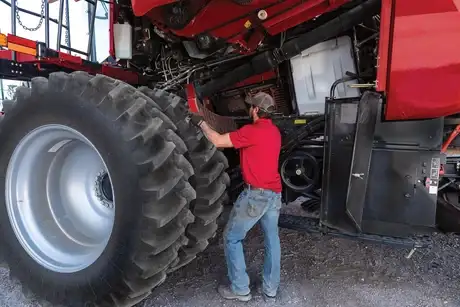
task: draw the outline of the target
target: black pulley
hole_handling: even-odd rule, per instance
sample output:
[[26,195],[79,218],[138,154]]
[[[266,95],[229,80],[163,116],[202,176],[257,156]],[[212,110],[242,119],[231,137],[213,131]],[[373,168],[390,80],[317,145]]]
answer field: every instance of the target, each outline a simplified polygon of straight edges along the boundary
[[317,159],[306,151],[298,150],[291,153],[282,163],[280,173],[284,184],[289,188],[297,192],[308,193],[314,189],[320,177],[320,170]]

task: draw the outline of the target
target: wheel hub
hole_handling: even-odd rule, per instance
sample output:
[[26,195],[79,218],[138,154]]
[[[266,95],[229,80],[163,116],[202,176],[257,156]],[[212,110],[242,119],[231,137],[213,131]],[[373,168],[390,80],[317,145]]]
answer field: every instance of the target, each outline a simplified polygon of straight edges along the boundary
[[95,191],[99,201],[100,201],[101,205],[111,209],[113,208],[113,196],[111,184],[110,179],[106,171],[101,171],[98,175],[95,182]]
[[115,200],[112,192],[113,188],[107,168],[97,149],[88,139],[75,129],[62,125],[53,124],[39,127],[27,134],[18,144],[11,157],[7,170],[5,192],[7,210],[12,227],[19,241],[25,250],[37,263],[50,270],[62,273],[69,273],[79,271],[89,266],[96,261],[105,249],[112,231],[115,213]]

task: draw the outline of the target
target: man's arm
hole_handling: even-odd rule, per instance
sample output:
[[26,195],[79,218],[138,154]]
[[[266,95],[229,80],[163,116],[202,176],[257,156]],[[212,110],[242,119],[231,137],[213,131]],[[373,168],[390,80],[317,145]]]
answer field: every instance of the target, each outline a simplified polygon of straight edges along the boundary
[[229,148],[234,147],[231,141],[229,133],[221,134],[220,134],[211,128],[206,122],[202,121],[200,125],[199,126],[202,130],[209,141],[219,148]]
[[251,125],[247,125],[235,131],[229,133],[221,134],[217,132],[213,129],[204,121],[202,116],[198,114],[192,114],[190,118],[191,122],[202,130],[208,140],[212,143],[219,148],[234,148],[238,149],[253,146],[256,142],[253,136],[253,128]]

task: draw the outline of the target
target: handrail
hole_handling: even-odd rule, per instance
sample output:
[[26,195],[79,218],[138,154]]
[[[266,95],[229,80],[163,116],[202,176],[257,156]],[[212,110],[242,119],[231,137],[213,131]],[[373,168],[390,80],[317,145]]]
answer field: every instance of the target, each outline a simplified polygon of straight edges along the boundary
[[[88,17],[89,37],[86,51],[77,50],[71,46],[70,35],[69,6],[69,0],[54,0],[59,2],[59,14],[58,19],[50,18],[49,13],[49,0],[44,0],[44,8],[42,5],[42,14],[37,13],[17,6],[17,0],[0,0],[0,2],[10,7],[11,9],[11,34],[16,35],[17,23],[16,16],[17,12],[22,12],[38,18],[44,18],[45,28],[45,44],[48,49],[50,46],[50,22],[52,22],[58,26],[57,37],[57,43],[56,50],[60,51],[61,48],[69,53],[74,52],[85,56],[90,61],[95,60],[95,52],[94,29],[96,19],[108,19],[108,10],[106,5],[107,1],[97,0],[84,0],[90,5],[95,6],[92,8],[88,7],[89,14]],[[101,3],[106,13],[106,17],[96,16],[97,3]],[[63,27],[66,31],[66,45],[61,44],[62,31]],[[16,55],[13,51],[13,61],[16,57]],[[62,23],[65,15],[65,19],[66,24]]]

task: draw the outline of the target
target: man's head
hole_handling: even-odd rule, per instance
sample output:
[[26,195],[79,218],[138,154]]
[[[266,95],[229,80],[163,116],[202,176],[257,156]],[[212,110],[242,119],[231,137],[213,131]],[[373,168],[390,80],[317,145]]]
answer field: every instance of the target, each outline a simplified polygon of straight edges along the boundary
[[246,96],[245,102],[250,105],[249,114],[251,118],[255,121],[260,118],[269,118],[272,113],[276,111],[275,103],[274,99],[270,95],[263,92],[259,92],[253,96]]

